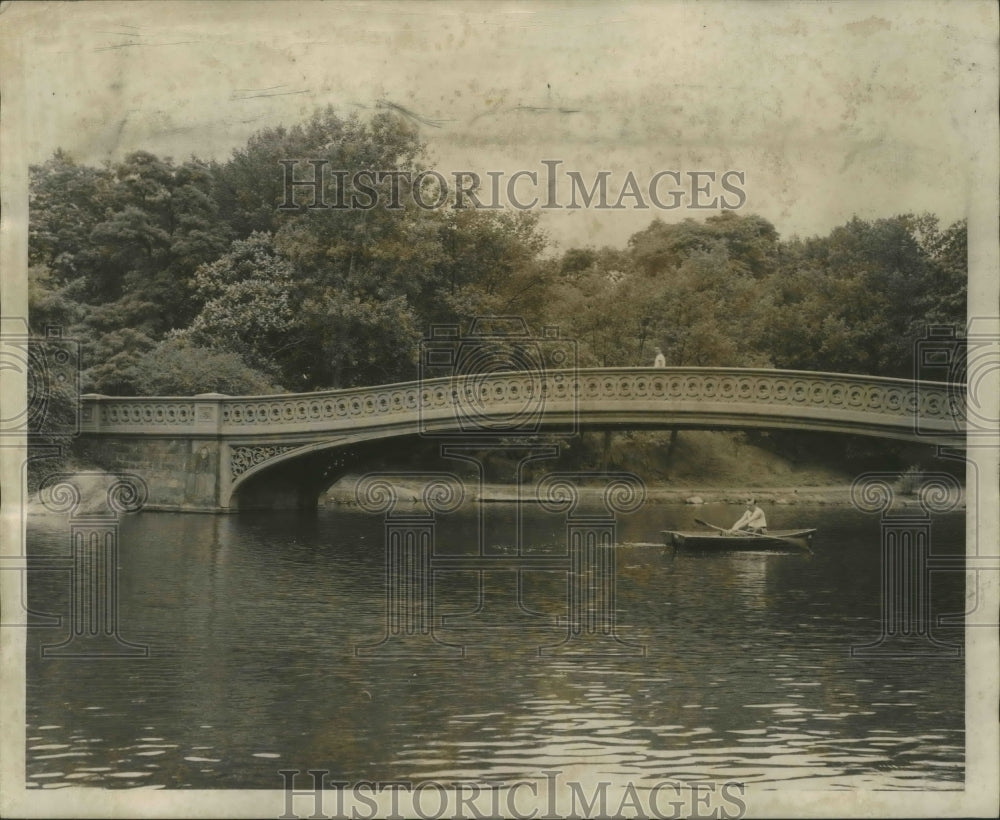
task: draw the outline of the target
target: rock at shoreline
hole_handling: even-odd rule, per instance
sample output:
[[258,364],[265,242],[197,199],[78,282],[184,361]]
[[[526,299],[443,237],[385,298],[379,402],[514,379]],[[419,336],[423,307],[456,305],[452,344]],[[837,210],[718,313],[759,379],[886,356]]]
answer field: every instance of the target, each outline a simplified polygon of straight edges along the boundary
[[699,496],[692,496],[685,499],[685,504],[697,505],[701,505],[705,503],[703,498]]

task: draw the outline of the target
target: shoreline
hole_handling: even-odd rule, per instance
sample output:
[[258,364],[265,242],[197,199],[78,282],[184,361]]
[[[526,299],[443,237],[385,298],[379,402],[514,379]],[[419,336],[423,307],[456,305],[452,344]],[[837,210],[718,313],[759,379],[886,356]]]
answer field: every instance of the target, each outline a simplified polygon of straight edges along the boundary
[[[716,504],[741,505],[751,496],[761,505],[776,506],[806,505],[851,507],[851,484],[836,484],[798,487],[749,487],[731,488],[687,486],[682,487],[646,486],[646,505],[679,504],[694,506]],[[538,504],[530,485],[524,497],[520,497],[516,485],[489,484],[479,488],[467,488],[468,495],[465,503]],[[321,506],[358,506],[355,492],[358,476],[343,479],[320,497]],[[415,482],[392,481],[401,503],[420,504],[421,486]],[[894,489],[893,507],[921,507],[918,495]],[[598,502],[604,489],[596,487],[579,487],[578,491],[583,502]],[[954,509],[962,510],[966,509],[966,490],[962,487]]]
[[[645,487],[645,505],[682,505],[697,506],[719,504],[742,506],[749,496],[763,506],[791,506],[796,505],[852,507],[851,484],[839,483],[779,487],[745,486],[730,487],[687,485],[682,487],[658,485]],[[471,478],[465,488],[465,503],[517,504],[538,504],[532,484],[525,486],[522,498],[516,485],[502,484],[486,484],[479,488]],[[318,503],[320,507],[357,507],[356,486],[363,476],[350,474],[321,494]],[[83,471],[87,476],[81,494],[80,512],[99,511],[105,508],[104,485],[91,471]],[[422,482],[410,480],[391,481],[400,504],[417,505],[421,503]],[[921,508],[919,497],[915,492],[905,492],[894,485],[891,508]],[[577,490],[581,502],[589,505],[600,503],[604,491],[602,487],[578,486]],[[24,510],[30,514],[46,511],[35,493],[30,493],[24,501]],[[956,498],[952,496],[954,510],[966,510],[966,488],[962,486]]]

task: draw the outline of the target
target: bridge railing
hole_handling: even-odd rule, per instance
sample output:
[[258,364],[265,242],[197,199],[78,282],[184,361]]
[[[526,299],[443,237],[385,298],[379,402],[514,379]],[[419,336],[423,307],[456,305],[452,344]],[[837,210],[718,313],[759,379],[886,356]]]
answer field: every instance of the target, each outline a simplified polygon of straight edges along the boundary
[[234,397],[211,394],[192,397],[112,397],[89,395],[82,397],[81,433],[90,434],[230,436],[356,429],[386,425],[424,423],[442,428],[466,423],[488,429],[490,423],[516,420],[530,433],[533,424],[547,425],[557,417],[564,424],[609,413],[654,414],[659,411],[725,414],[728,410],[789,417],[832,418],[903,428],[911,424],[916,433],[961,435],[965,429],[965,385],[846,374],[767,369],[682,367],[678,368],[603,368],[534,372],[498,372],[439,378],[424,381],[298,394]]

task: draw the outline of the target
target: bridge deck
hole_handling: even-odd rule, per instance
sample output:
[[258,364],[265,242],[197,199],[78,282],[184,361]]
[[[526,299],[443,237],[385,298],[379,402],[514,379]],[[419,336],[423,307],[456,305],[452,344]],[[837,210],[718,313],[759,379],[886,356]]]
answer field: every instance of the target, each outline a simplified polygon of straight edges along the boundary
[[757,426],[854,432],[961,446],[965,429],[965,385],[842,374],[735,368],[604,368],[532,372],[501,372],[341,390],[248,397],[221,396],[116,398],[90,395],[83,397],[81,433],[93,435],[177,435],[233,438],[292,437],[297,434],[383,432],[387,435],[418,433],[468,435],[555,430],[573,432],[583,426],[623,426],[736,428]]

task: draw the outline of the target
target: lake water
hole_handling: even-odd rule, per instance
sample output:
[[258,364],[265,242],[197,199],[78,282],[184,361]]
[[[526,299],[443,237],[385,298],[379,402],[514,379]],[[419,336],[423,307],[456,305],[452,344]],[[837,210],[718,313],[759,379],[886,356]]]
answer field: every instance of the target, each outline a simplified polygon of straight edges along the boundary
[[[824,506],[766,507],[771,528],[818,527],[812,555],[776,553],[672,554],[658,542],[661,528],[694,528],[694,517],[727,524],[741,513],[732,506],[649,505],[617,522],[615,614],[620,656],[575,656],[538,652],[566,638],[567,574],[557,561],[566,551],[565,518],[533,507],[523,510],[523,552],[552,559],[549,570],[523,572],[518,608],[516,572],[486,572],[482,601],[475,569],[436,571],[433,592],[436,646],[420,658],[355,653],[386,635],[386,535],[381,517],[338,506],[316,512],[213,516],[148,512],[122,519],[120,540],[121,636],[150,647],[148,659],[79,660],[41,657],[40,646],[62,641],[66,628],[29,629],[27,667],[27,778],[38,787],[281,788],[279,769],[326,769],[333,780],[462,780],[482,783],[566,769],[641,782],[693,779],[739,780],[766,788],[962,788],[964,773],[964,660],[942,652],[926,657],[851,657],[851,645],[871,643],[880,636],[880,533],[878,516]],[[438,555],[475,556],[479,547],[476,508],[441,516],[436,533]],[[66,615],[69,595],[66,572],[35,572],[29,577],[29,602],[35,611]],[[28,528],[31,555],[67,554],[66,518],[33,516]],[[935,571],[930,586],[933,613],[962,612],[964,575]],[[933,519],[932,552],[957,555],[963,552],[964,517],[956,513]],[[486,546],[509,549],[515,507],[492,503],[487,511]],[[961,628],[934,626],[937,639],[960,644]]]

